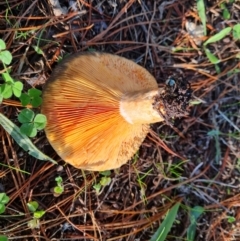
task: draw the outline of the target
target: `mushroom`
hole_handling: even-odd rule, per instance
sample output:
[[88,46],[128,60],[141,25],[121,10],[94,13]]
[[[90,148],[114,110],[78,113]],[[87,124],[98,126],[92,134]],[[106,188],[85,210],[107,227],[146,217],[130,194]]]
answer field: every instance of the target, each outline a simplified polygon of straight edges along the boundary
[[47,124],[45,130],[47,138],[54,149],[63,160],[77,168],[95,171],[103,171],[117,168],[126,163],[136,152],[148,133],[151,123],[159,122],[164,120],[165,109],[161,97],[163,90],[158,88],[156,80],[147,70],[133,62],[125,58],[110,54],[97,52],[91,53],[75,54],[65,59],[56,67],[46,85],[43,92],[43,100],[41,111],[47,118]]

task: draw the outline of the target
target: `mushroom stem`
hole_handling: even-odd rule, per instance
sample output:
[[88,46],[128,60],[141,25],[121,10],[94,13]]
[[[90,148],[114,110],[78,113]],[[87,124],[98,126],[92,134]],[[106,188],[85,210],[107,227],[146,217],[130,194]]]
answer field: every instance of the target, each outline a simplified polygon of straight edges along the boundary
[[153,123],[160,122],[164,120],[162,113],[165,113],[164,108],[164,106],[160,104],[158,108],[154,108],[154,105],[159,98],[161,91],[161,89],[158,89],[154,90],[147,91],[142,91],[135,93],[125,94],[122,98],[120,102],[120,113],[121,115],[128,123],[133,124],[148,124]]

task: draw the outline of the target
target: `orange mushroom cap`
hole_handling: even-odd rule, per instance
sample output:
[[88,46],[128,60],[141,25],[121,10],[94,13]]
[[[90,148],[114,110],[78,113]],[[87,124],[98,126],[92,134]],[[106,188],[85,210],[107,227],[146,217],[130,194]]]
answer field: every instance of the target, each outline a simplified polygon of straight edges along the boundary
[[86,53],[82,54],[76,54],[63,60],[56,68],[53,72],[43,92],[43,103],[40,111],[47,116],[47,124],[45,129],[46,135],[51,145],[62,159],[77,168],[98,171],[108,170],[117,168],[126,163],[136,152],[149,131],[149,124],[155,122],[164,121],[161,113],[165,113],[163,106],[159,105],[157,109],[153,106],[161,92],[154,77],[145,69],[131,61],[125,58],[114,55],[103,53]]

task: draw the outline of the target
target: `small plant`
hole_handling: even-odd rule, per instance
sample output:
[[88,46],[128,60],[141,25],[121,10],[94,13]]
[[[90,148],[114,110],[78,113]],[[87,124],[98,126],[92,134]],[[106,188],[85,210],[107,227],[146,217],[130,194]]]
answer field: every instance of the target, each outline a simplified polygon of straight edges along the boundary
[[37,133],[37,130],[41,130],[45,128],[46,124],[46,116],[42,114],[36,114],[30,109],[24,109],[19,113],[18,118],[19,122],[22,124],[20,128],[20,131],[24,134],[30,137],[35,137]]
[[101,192],[102,188],[110,184],[111,180],[110,174],[111,176],[111,171],[102,171],[104,172],[100,172],[101,178],[98,184],[97,182],[94,186],[93,184],[93,187],[95,190],[98,196]]
[[228,223],[234,223],[236,220],[236,218],[232,216],[227,216],[227,219]]
[[184,170],[184,166],[183,168],[184,164],[188,161],[182,161],[176,164],[172,164],[169,169],[169,173],[171,174],[171,178],[177,179],[181,178]]
[[17,96],[15,97],[20,97],[23,89],[23,85],[20,81],[16,81],[10,76],[8,72],[6,72],[2,74],[2,76],[5,81],[5,83],[0,86],[0,91],[2,100],[3,98],[7,99],[12,97],[12,95]]
[[169,211],[168,211],[165,218],[161,224],[160,226],[155,233],[151,238],[150,241],[165,241],[168,234],[171,229],[173,224],[176,219],[177,214],[180,204],[178,201]]
[[[0,60],[3,64],[4,68],[4,72],[2,73],[2,77],[5,82],[4,84],[0,85],[0,103],[4,99],[12,98],[12,94],[20,99],[23,106],[30,104],[34,107],[37,107],[41,105],[42,101],[41,95],[41,91],[33,88],[29,89],[27,93],[22,93],[23,87],[22,82],[14,80],[10,75],[8,69],[7,71],[6,65],[10,64],[12,60],[12,56],[10,52],[6,50],[6,45],[4,41],[0,39]],[[18,119],[21,124],[20,131],[30,137],[35,137],[37,133],[37,130],[41,130],[45,127],[46,123],[46,117],[41,114],[36,114],[31,110],[27,109],[23,109],[18,116]]]
[[237,41],[239,41],[240,39],[240,23],[239,23],[233,26],[233,39]]
[[197,227],[197,220],[200,216],[205,210],[203,207],[199,206],[196,206],[190,210],[190,224],[187,230],[187,241],[193,241],[195,240],[195,236]]
[[41,227],[40,226],[40,224],[39,220],[45,213],[45,211],[43,210],[38,210],[39,206],[38,202],[34,201],[32,201],[27,203],[27,206],[30,212],[33,213],[33,220],[32,218],[29,222],[28,220],[28,227],[32,229],[37,228]]
[[141,199],[143,199],[145,203],[146,204],[147,204],[146,191],[147,186],[145,182],[144,181],[147,176],[151,173],[152,169],[148,170],[147,172],[142,175],[139,172],[134,165],[134,169],[137,176],[137,181],[140,188]]
[[39,90],[34,88],[32,88],[28,90],[28,93],[22,93],[20,97],[19,98],[23,106],[28,106],[26,105],[31,104],[33,108],[39,107],[42,103],[42,99],[41,97],[42,91]]
[[7,49],[6,51],[6,46],[5,42],[1,39],[0,40],[0,58],[1,62],[5,65],[5,64],[8,65],[10,64],[12,60],[12,56],[10,52]]
[[[46,117],[41,114],[35,114],[32,110],[26,109],[20,112],[19,120],[22,125],[20,130],[18,126],[17,126],[3,114],[0,112],[0,125],[10,134],[17,144],[31,155],[40,160],[48,160],[56,164],[54,160],[47,156],[35,147],[34,145],[28,137],[28,136],[32,137],[36,136],[37,130],[41,130],[45,127],[46,123]],[[21,100],[23,106],[30,104],[34,107],[38,107],[42,101],[41,95],[41,91],[33,88],[28,90],[26,94],[22,92],[23,88],[23,84],[19,81],[14,80],[10,75],[10,72],[6,65],[10,64],[12,60],[12,56],[10,52],[6,49],[6,45],[4,41],[0,38],[0,60],[4,68],[1,72],[2,79],[4,80],[4,84],[0,84],[0,105],[4,99],[8,99],[13,95]]]
[[0,214],[4,213],[6,208],[5,206],[9,201],[9,197],[5,194],[7,193],[0,193]]
[[226,4],[227,3],[223,2],[220,4],[220,7],[223,11],[222,15],[223,13],[223,18],[226,20],[230,19],[231,15],[227,7],[226,8]]
[[[204,45],[204,50],[208,58],[211,63],[216,64],[220,62],[221,62],[215,55],[211,53],[211,52],[207,47],[208,44],[214,43],[221,40],[225,37],[232,32],[233,38],[235,41],[240,40],[240,24],[237,24],[232,27],[227,27],[223,29],[219,32],[212,36],[206,41],[204,42],[203,47]],[[240,56],[238,55],[236,55],[236,58],[240,58]]]
[[10,76],[9,71],[6,66],[10,64],[12,60],[12,56],[11,54],[7,49],[6,51],[6,46],[5,42],[1,39],[0,40],[0,60],[2,63],[4,67],[4,72],[2,73],[2,77],[5,82],[4,84],[0,85],[0,103],[2,102],[3,98],[7,99],[13,96],[20,97],[23,88],[23,84],[19,81],[16,81]]
[[[217,64],[221,62],[207,47],[208,44],[214,43],[221,40],[226,37],[226,36],[232,32],[233,39],[236,41],[240,40],[240,24],[237,24],[232,27],[227,27],[223,29],[219,32],[212,36],[206,41],[204,42],[203,47],[206,55],[209,60],[212,64]],[[205,35],[207,34],[206,27],[206,22],[205,5],[203,0],[197,0],[197,4],[198,14],[200,18],[203,25]],[[224,14],[224,18],[229,18],[229,13],[224,3],[221,4],[222,8],[225,13],[222,14]],[[236,55],[237,58],[240,58],[239,55]]]
[[58,185],[54,187],[53,192],[54,190],[54,195],[55,197],[59,196],[63,193],[64,189],[62,177],[59,176],[55,178],[55,180],[57,184]]

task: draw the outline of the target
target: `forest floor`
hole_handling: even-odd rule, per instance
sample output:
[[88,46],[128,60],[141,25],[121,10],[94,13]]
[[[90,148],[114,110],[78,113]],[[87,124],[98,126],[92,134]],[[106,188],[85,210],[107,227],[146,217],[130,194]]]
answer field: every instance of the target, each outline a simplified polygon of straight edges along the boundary
[[[6,44],[6,48],[14,58],[9,66],[11,75],[16,80],[20,80],[24,85],[24,92],[33,87],[41,90],[61,57],[77,52],[90,51],[99,51],[115,54],[132,60],[144,67],[155,77],[161,87],[170,75],[181,76],[192,85],[193,97],[188,115],[182,118],[175,118],[173,126],[163,122],[152,125],[151,130],[133,159],[119,169],[104,173],[78,170],[60,159],[50,145],[43,130],[32,140],[36,147],[59,163],[58,165],[38,160],[22,150],[4,129],[0,127],[0,193],[5,193],[9,198],[4,212],[0,214],[0,234],[11,240],[111,240],[141,241],[150,240],[165,218],[167,213],[176,203],[180,204],[176,217],[166,240],[223,241],[240,240],[240,75],[240,42],[233,27],[240,22],[240,10],[239,1],[205,1],[206,29],[206,36],[204,36],[198,10],[194,1],[186,0],[178,1],[118,0],[67,1],[37,0],[8,0],[0,2],[0,37]],[[22,107],[2,103],[0,112],[19,126],[17,116]],[[228,33],[205,44],[207,40],[225,29],[229,29]],[[64,190],[60,195],[56,195],[54,186]],[[198,217],[194,218],[197,210],[201,210]],[[0,78],[0,85],[5,81]],[[5,72],[2,65],[0,71]]]

